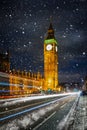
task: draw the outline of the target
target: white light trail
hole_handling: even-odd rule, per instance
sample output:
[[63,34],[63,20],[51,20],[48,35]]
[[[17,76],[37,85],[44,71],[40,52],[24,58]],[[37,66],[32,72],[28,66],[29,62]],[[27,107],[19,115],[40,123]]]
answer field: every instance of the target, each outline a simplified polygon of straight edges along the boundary
[[[14,100],[10,99],[5,100],[7,99],[3,100],[0,100],[3,102],[4,100],[4,103],[0,103],[1,104],[0,107],[7,107],[18,103],[22,103],[22,102],[35,100],[49,98],[56,97],[60,97],[64,96],[73,95],[79,94],[79,92],[74,92],[70,93],[66,93],[58,94],[48,95],[34,96],[29,97],[15,98]],[[11,102],[11,100],[12,100],[12,101]],[[6,102],[5,103],[5,101],[6,101]]]
[[[58,101],[64,100],[64,99],[68,97],[63,97],[64,98],[57,99],[53,101],[48,102],[37,106],[27,109],[17,113],[7,116],[0,118],[0,121],[3,121],[10,118],[23,114],[29,112],[33,111],[38,109],[49,105],[57,102]],[[71,96],[67,96],[69,97]]]

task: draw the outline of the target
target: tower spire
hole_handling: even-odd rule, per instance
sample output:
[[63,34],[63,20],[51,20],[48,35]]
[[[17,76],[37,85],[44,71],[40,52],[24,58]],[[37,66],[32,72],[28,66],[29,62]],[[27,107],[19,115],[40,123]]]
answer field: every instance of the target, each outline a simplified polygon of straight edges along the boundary
[[55,39],[53,26],[52,25],[52,16],[50,16],[50,24],[48,30],[46,39]]

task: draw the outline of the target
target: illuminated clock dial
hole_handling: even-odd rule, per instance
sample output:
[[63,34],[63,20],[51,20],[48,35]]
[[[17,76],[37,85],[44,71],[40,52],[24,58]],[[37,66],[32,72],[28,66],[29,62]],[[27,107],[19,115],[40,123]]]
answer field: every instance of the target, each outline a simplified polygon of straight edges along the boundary
[[52,45],[50,44],[49,43],[46,47],[46,48],[48,51],[52,49]]
[[58,50],[57,45],[56,47],[56,53]]

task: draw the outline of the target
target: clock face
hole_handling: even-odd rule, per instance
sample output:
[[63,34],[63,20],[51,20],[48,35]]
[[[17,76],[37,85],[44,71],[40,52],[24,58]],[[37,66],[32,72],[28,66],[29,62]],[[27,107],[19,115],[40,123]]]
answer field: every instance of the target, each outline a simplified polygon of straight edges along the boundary
[[58,50],[57,45],[56,47],[56,53]]
[[46,48],[48,51],[52,49],[52,45],[50,44],[49,43],[46,47]]

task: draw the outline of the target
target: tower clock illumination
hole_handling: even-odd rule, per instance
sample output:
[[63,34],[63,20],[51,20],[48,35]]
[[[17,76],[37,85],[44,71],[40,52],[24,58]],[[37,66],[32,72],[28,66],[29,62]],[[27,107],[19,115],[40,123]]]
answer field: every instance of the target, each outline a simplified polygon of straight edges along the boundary
[[49,52],[52,48],[52,45],[50,44],[49,43],[46,47],[46,48]]
[[52,24],[51,22],[48,30],[47,36],[44,41],[44,90],[50,90],[48,89],[53,90],[58,90],[58,63],[57,65],[58,61],[58,55],[57,42],[54,35],[54,31],[52,25]]
[[56,47],[56,53],[58,50],[57,45]]

